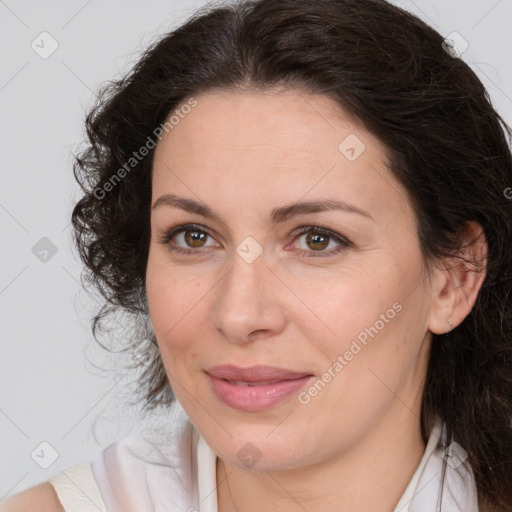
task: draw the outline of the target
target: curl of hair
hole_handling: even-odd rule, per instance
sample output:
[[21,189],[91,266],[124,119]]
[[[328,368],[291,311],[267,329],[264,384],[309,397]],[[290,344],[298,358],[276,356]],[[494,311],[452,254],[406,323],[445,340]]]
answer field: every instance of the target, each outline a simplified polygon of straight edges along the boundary
[[[329,96],[387,146],[390,169],[406,190],[417,217],[417,229],[425,262],[458,254],[461,248],[461,231],[469,220],[482,224],[488,246],[486,276],[474,308],[459,326],[445,335],[433,335],[421,414],[422,434],[426,442],[436,414],[445,422],[449,439],[453,439],[465,449],[476,480],[481,510],[512,511],[512,248],[512,202],[504,194],[512,184],[511,131],[493,107],[485,87],[467,64],[443,51],[441,35],[413,15],[382,0],[246,0],[200,10],[182,26],[155,41],[126,76],[105,86],[86,118],[88,145],[75,159],[74,172],[84,194],[71,213],[76,245],[86,268],[83,276],[104,296],[105,304],[93,321],[95,338],[101,329],[102,320],[120,309],[147,321],[145,278],[150,231],[149,223],[153,150],[140,161],[133,156],[151,139],[156,140],[154,132],[181,104],[205,91],[269,90],[280,86]],[[160,358],[140,376],[140,391],[147,410],[168,405],[175,399]],[[141,340],[131,339],[132,348]],[[155,341],[153,332],[145,335]]]

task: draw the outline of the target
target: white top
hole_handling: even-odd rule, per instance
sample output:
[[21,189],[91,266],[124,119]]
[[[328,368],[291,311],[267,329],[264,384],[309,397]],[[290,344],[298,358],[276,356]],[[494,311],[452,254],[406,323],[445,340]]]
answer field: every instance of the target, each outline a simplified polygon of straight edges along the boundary
[[[162,425],[152,425],[112,443],[96,455],[91,463],[83,463],[62,471],[50,479],[66,512],[217,512],[216,471],[216,455],[191,423],[179,404],[165,417]],[[446,432],[439,419],[432,431],[423,456],[406,489],[393,512],[435,512],[440,493],[443,452],[440,439],[446,439]],[[458,444],[452,443],[444,454],[447,460],[441,512],[478,512],[477,496],[473,473],[467,462],[462,462],[465,453]]]

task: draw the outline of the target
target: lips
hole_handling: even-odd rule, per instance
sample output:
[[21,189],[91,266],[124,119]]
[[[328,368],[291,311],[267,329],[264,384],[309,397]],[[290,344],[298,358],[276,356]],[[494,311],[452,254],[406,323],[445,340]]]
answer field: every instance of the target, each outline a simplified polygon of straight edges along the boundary
[[255,412],[265,410],[277,405],[300,391],[313,378],[312,374],[270,366],[255,366],[248,368],[242,368],[231,365],[222,365],[211,368],[206,371],[210,382],[211,389],[217,398],[226,405],[233,409],[246,412]]
[[218,365],[205,371],[211,376],[219,379],[223,379],[237,385],[246,386],[253,386],[278,383],[282,381],[299,379],[313,374],[306,372],[299,372],[274,366],[270,366],[258,365],[246,368],[243,368],[232,365]]
[[232,408],[240,411],[251,412],[261,411],[272,407],[301,390],[311,379],[313,375],[307,372],[300,372],[273,366],[258,365],[245,368],[229,365],[220,365],[207,369],[206,373],[209,378],[212,391],[220,401]]

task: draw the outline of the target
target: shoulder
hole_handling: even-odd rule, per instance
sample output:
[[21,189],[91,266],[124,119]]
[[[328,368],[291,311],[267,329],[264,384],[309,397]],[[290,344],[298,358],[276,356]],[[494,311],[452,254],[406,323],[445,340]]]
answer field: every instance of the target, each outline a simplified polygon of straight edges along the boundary
[[50,482],[45,482],[13,496],[5,501],[0,502],[0,512],[32,512],[35,510],[42,512],[65,512],[63,507],[59,500],[56,492],[53,486]]

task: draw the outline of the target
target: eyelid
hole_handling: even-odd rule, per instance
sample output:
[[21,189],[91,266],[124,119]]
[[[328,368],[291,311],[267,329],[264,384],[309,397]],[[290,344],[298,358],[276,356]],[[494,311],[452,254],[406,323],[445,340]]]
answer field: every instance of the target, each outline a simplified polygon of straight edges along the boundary
[[312,232],[317,232],[325,235],[337,240],[349,244],[353,245],[347,238],[333,230],[329,228],[324,227],[320,225],[313,222],[297,227],[292,234],[294,237],[305,233]]

